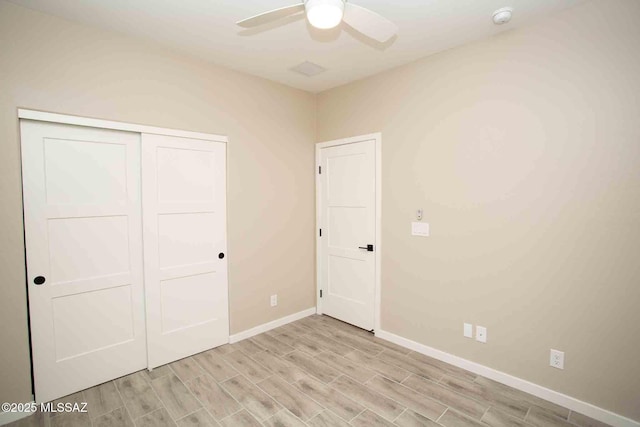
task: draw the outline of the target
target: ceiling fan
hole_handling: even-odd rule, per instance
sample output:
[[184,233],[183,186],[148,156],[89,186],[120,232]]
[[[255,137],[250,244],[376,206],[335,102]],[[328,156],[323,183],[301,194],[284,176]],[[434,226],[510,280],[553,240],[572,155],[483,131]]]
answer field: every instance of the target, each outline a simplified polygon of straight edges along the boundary
[[368,9],[351,3],[346,0],[303,0],[299,4],[278,8],[237,22],[236,24],[245,28],[251,28],[304,12],[310,24],[318,29],[327,29],[336,27],[342,21],[366,36],[382,43],[388,40],[397,33],[398,27],[392,22],[380,15]]

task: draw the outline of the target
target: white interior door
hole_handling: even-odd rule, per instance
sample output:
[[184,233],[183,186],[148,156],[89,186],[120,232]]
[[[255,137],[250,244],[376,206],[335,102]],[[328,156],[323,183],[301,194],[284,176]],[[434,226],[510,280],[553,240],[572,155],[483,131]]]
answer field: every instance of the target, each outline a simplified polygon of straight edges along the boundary
[[36,402],[46,402],[144,368],[146,361],[142,257],[142,238],[140,194],[140,134],[126,132],[22,120],[21,127],[27,273]]
[[153,368],[228,342],[229,334],[226,240],[226,147],[225,143],[167,136],[143,134],[142,140],[144,251],[149,368]]
[[319,254],[319,279],[322,292],[322,312],[367,330],[372,330],[374,326],[376,257],[375,258],[376,216],[376,144],[374,140],[327,147],[320,149],[320,224],[322,231]]

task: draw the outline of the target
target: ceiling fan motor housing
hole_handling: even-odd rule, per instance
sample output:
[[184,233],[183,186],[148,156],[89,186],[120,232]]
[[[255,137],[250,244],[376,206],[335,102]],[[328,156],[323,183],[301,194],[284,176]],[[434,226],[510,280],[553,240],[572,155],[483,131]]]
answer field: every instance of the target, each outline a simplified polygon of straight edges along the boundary
[[305,3],[306,16],[312,26],[321,29],[327,29],[336,27],[342,20],[344,11],[345,1],[343,0],[306,0]]

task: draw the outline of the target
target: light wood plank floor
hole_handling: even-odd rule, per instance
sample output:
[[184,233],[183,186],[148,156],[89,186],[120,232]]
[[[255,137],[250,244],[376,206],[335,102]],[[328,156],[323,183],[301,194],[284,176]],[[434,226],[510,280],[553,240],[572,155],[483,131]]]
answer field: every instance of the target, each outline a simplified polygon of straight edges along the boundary
[[461,369],[376,338],[372,334],[326,316],[314,315],[243,341],[211,350],[147,372],[142,371],[63,398],[62,402],[88,402],[88,413],[37,414],[14,423],[10,426],[90,426],[95,427],[132,426],[364,426],[501,427],[506,426],[539,427],[600,427],[604,424],[559,406]]

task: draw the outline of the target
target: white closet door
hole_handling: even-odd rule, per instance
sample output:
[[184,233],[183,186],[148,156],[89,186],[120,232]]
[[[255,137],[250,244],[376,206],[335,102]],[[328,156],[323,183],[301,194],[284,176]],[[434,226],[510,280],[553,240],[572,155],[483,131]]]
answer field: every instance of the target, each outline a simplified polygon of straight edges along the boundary
[[140,190],[140,134],[23,120],[21,126],[27,274],[36,402],[46,402],[139,370],[146,366]]
[[218,142],[148,134],[142,134],[142,145],[144,249],[148,352],[149,367],[153,368],[178,359],[227,343],[229,338],[228,297],[226,245],[226,144]]

